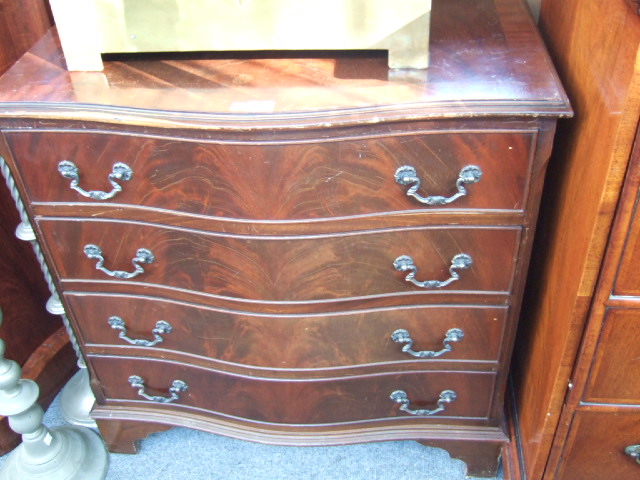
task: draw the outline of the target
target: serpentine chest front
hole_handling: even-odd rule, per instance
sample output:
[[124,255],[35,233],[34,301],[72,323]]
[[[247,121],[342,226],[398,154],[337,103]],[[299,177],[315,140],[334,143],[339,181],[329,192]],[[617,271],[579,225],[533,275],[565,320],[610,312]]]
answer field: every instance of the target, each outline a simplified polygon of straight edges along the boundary
[[432,14],[431,65],[429,71],[389,70],[383,55],[348,53],[303,58],[299,55],[192,56],[188,58],[135,58],[106,61],[104,73],[67,72],[54,33],[49,34],[0,81],[1,152],[16,182],[88,366],[97,403],[92,413],[112,451],[135,451],[133,441],[172,425],[187,426],[254,441],[296,445],[335,444],[407,438],[446,448],[468,463],[470,475],[493,475],[504,443],[503,408],[506,379],[545,169],[557,117],[571,112],[524,6],[519,0],[450,1],[434,5]]

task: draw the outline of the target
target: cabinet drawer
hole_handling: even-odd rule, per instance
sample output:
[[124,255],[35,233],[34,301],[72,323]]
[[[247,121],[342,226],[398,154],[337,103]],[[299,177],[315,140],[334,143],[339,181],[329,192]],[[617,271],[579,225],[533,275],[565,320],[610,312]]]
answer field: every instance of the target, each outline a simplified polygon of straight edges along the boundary
[[[157,322],[164,321],[170,325],[170,332],[158,334],[162,340],[152,345],[140,346],[140,356],[152,350],[182,352],[191,355],[215,359],[227,363],[275,369],[327,369],[355,365],[365,365],[418,360],[426,366],[435,361],[455,364],[474,362],[497,363],[508,307],[432,306],[411,307],[322,315],[266,315],[232,312],[201,306],[146,297],[87,294],[65,294],[67,303],[76,318],[81,319],[79,331],[90,352],[96,347],[105,345],[128,346],[131,342],[118,337],[125,334],[130,340],[157,341],[152,331],[158,328],[165,331]],[[395,342],[390,338],[397,329],[405,329],[413,342],[413,352],[430,351],[439,354],[436,358],[419,358],[401,350],[408,342]],[[446,342],[451,351],[446,351],[444,343],[447,333],[454,329],[462,331],[462,338]],[[123,325],[113,331],[108,321],[115,317],[122,320]],[[449,338],[459,338],[454,331]],[[117,319],[110,322],[120,324]]]
[[329,424],[389,418],[404,418],[410,421],[418,417],[403,412],[389,396],[395,391],[402,390],[408,395],[410,409],[436,409],[442,391],[455,391],[456,397],[451,403],[446,403],[443,412],[420,418],[435,421],[444,418],[458,417],[467,418],[487,418],[494,387],[495,374],[486,372],[425,372],[397,373],[316,380],[276,380],[264,378],[235,375],[181,364],[154,360],[117,357],[91,357],[91,364],[97,376],[98,384],[107,400],[142,401],[149,404],[156,403],[138,396],[138,389],[131,386],[128,380],[132,374],[143,378],[146,393],[153,396],[169,396],[169,389],[175,380],[184,381],[188,387],[173,404],[177,407],[193,407],[229,416],[261,422],[288,424]]
[[397,169],[405,165],[414,167],[421,183],[418,193],[423,196],[453,196],[457,191],[456,181],[462,169],[469,165],[479,166],[483,173],[479,182],[467,185],[468,195],[458,199],[449,205],[425,207],[430,209],[492,209],[518,211],[524,210],[534,133],[530,131],[462,131],[451,133],[424,132],[386,136],[355,137],[333,140],[308,140],[301,143],[275,142],[271,137],[259,138],[253,143],[208,143],[177,139],[90,132],[7,132],[6,137],[17,160],[32,202],[95,202],[70,188],[70,180],[58,174],[58,165],[63,160],[72,162],[78,169],[79,185],[83,190],[110,192],[112,187],[107,179],[117,161],[126,164],[133,172],[130,180],[118,182],[123,190],[104,202],[156,208],[217,217],[268,220],[325,218],[419,209],[426,206],[405,194],[413,184],[401,185],[393,178]]
[[637,266],[637,262],[640,257],[640,219],[638,216],[638,199],[636,199],[635,210],[628,231],[624,249],[618,270],[613,288],[613,294],[621,296],[635,296],[640,297],[640,272]]
[[[520,234],[519,227],[490,228],[482,227],[425,227],[409,229],[371,231],[349,234],[306,237],[245,237],[190,231],[125,222],[41,220],[39,224],[62,279],[114,280],[118,278],[96,269],[99,259],[91,259],[84,253],[88,244],[101,248],[105,268],[130,273],[136,272],[131,262],[141,248],[148,249],[154,256],[153,263],[138,266],[143,272],[128,281],[168,286],[226,297],[270,301],[304,301],[358,297],[407,292],[443,290],[497,292],[510,292]],[[460,279],[442,288],[423,288],[405,280],[410,273],[406,256],[411,256],[417,281],[448,281],[458,274]],[[467,269],[457,268],[451,273],[452,260],[461,253],[470,256],[473,262]],[[394,261],[398,267],[405,266],[405,271],[395,270]]]
[[563,460],[559,467],[555,480],[628,480],[640,478],[640,465],[631,457],[624,452],[627,446],[640,445],[640,410],[629,411],[588,412],[582,411],[576,412],[563,456]]
[[636,373],[640,368],[640,309],[609,308],[606,312],[601,332],[584,395],[584,401],[598,403],[640,404],[640,382],[636,381]]

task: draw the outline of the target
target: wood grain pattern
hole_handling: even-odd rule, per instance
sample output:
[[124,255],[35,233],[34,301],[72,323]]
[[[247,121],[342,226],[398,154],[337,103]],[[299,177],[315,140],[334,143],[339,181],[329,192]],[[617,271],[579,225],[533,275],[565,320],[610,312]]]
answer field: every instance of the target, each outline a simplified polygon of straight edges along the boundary
[[[569,113],[568,104],[524,2],[509,0],[457,0],[453,2],[439,2],[433,6],[430,45],[431,66],[424,72],[405,70],[389,71],[385,57],[354,54],[310,58],[302,52],[283,58],[253,56],[239,58],[237,53],[176,59],[153,56],[106,63],[104,72],[66,72],[61,51],[50,36],[0,80],[0,102],[5,103],[2,115],[84,119],[102,110],[104,121],[164,125],[197,125],[203,122],[252,129],[292,125],[316,126],[419,118],[502,115],[565,115]],[[27,74],[35,69],[41,73],[37,78]],[[13,102],[21,103],[23,107],[11,108]],[[72,108],[50,108],[55,104]]]
[[[221,321],[265,329],[270,316],[274,334],[284,332],[286,315],[295,316],[308,346],[317,332],[324,343],[342,318],[357,326],[343,336],[352,344],[373,319],[383,323],[423,309],[462,308],[508,311],[496,360],[464,369],[470,360],[440,361],[439,371],[415,361],[385,360],[382,364],[267,371],[263,368],[166,351],[144,359],[139,349],[108,344],[84,344],[99,406],[95,411],[114,448],[131,448],[131,441],[169,423],[257,441],[310,445],[401,439],[436,442],[468,460],[470,473],[494,474],[499,446],[505,442],[502,399],[540,195],[557,116],[570,115],[570,107],[522,0],[454,0],[437,4],[433,10],[432,67],[428,72],[388,71],[383,57],[358,53],[309,55],[302,52],[280,55],[109,58],[104,74],[67,73],[55,35],[49,35],[0,81],[0,127],[15,149],[7,158],[22,193],[35,202],[27,205],[68,307],[85,294],[163,297],[172,305],[186,302],[210,305],[209,310],[233,310]],[[110,168],[111,156],[132,154],[142,181],[126,204],[91,205],[70,197],[55,198],[57,175],[30,175],[51,162],[50,147],[79,155],[83,170]],[[481,195],[439,212],[415,207],[387,173],[399,165],[419,157],[426,191],[436,193],[456,175],[461,162],[486,162],[487,189],[479,183]],[[461,251],[470,251],[476,263],[443,292],[425,292],[404,281],[405,274],[392,270],[392,261],[402,253],[415,257],[419,279],[448,279],[450,258]],[[138,399],[121,374],[134,366],[155,392],[165,391],[174,374],[184,374],[194,387],[183,406],[150,405]],[[387,395],[395,388],[406,388],[418,406],[432,406],[442,388],[455,388],[463,398],[446,416],[425,420],[396,415]],[[152,248],[157,258],[143,277],[125,283],[96,275],[95,262],[81,258],[83,246],[90,242],[103,247],[109,268],[130,271],[132,254],[140,247]],[[257,363],[240,342],[203,346],[199,351]],[[291,349],[290,362],[316,364],[312,352],[333,353],[321,344],[304,353]],[[76,304],[69,314],[76,327],[96,320]],[[367,362],[372,350],[360,347],[336,361]],[[87,188],[104,189],[104,174],[88,179]],[[269,366],[275,362],[274,349],[287,352],[281,343],[270,348]],[[467,322],[482,330],[482,316],[470,316]],[[185,158],[168,161],[163,147]],[[82,132],[83,141],[75,144],[70,134]],[[62,130],[70,131],[65,141],[55,140]],[[207,182],[189,170],[206,173]],[[138,195],[145,181],[150,190]],[[175,187],[175,197],[163,196]],[[325,326],[313,325],[321,317]]]
[[515,350],[514,378],[518,385],[517,397],[526,473],[533,480],[540,480],[546,467],[553,437],[556,432],[595,286],[637,125],[640,108],[640,72],[637,56],[640,39],[640,20],[625,1],[615,1],[604,4],[574,0],[559,2],[549,0],[542,3],[540,26],[576,112],[576,119],[559,124],[557,145],[550,163],[548,179],[542,203],[538,240],[534,250],[518,345]]
[[[113,423],[107,430],[109,436],[104,439],[110,446],[117,442],[118,431],[127,430],[122,444],[113,446],[130,449],[132,441],[136,440],[136,429],[142,438],[154,430],[153,425],[157,426],[158,432],[166,428],[166,424],[202,430],[254,442],[284,445],[306,446],[325,445],[341,445],[365,442],[403,440],[410,439],[435,443],[447,436],[451,441],[480,445],[480,452],[485,450],[481,447],[486,443],[501,444],[508,440],[500,426],[486,426],[486,422],[465,418],[465,428],[459,425],[454,428],[446,424],[446,418],[441,425],[424,422],[406,423],[401,417],[348,425],[309,425],[305,426],[291,425],[284,426],[273,424],[266,428],[264,424],[252,429],[245,420],[191,410],[157,406],[153,409],[144,408],[144,402],[119,401],[104,407],[97,405],[91,413],[100,424]],[[148,429],[135,425],[141,422],[150,425]],[[165,414],[165,410],[171,410],[171,418]],[[213,415],[217,421],[210,422]],[[444,439],[443,444],[449,443]],[[129,451],[123,453],[135,453]]]
[[[357,215],[405,210],[482,209],[522,211],[524,206],[532,144],[535,137],[534,132],[467,132],[463,131],[448,133],[431,132],[344,139],[334,138],[329,141],[308,139],[301,143],[274,143],[273,135],[255,136],[252,143],[242,144],[223,140],[207,143],[174,139],[79,131],[44,133],[7,133],[6,138],[22,171],[32,202],[95,202],[70,189],[68,180],[58,174],[58,163],[63,160],[71,161],[78,167],[81,178],[80,186],[86,190],[112,191],[107,178],[116,162],[125,162],[135,173],[130,181],[120,183],[124,190],[105,203],[142,206],[209,216],[243,219],[272,220],[294,220]],[[427,207],[405,194],[410,186],[400,186],[394,179],[395,170],[404,165],[414,166],[423,185],[418,194],[450,196],[457,192],[456,182],[463,166],[477,165],[484,174],[478,183],[467,186],[468,195],[447,206]]]
[[22,0],[18,2],[11,0],[1,0],[0,5],[0,46],[0,75],[4,72],[38,41],[43,34],[52,26],[52,20],[48,8],[48,3],[44,0]]
[[[334,376],[341,367],[392,362],[403,364],[416,359],[401,350],[403,345],[393,342],[389,336],[398,328],[408,329],[414,342],[414,350],[440,351],[447,331],[453,327],[464,330],[464,339],[451,343],[452,351],[432,359],[417,360],[424,367],[445,369],[454,368],[472,368],[479,363],[484,363],[483,369],[493,369],[498,360],[507,307],[420,306],[359,312],[344,312],[334,315],[276,316],[244,314],[179,302],[173,302],[156,298],[121,295],[65,294],[67,304],[78,318],[92,320],[78,323],[79,333],[90,353],[101,345],[128,346],[127,342],[118,338],[119,331],[112,330],[107,322],[109,316],[118,316],[125,320],[130,338],[154,339],[151,333],[159,319],[168,321],[174,330],[163,336],[163,342],[152,348],[135,349],[137,355],[166,357],[169,351],[205,357],[227,363],[289,371],[302,369],[309,376],[313,370],[329,370]],[[125,354],[134,355],[131,350]]]
[[[628,168],[597,286],[572,377],[574,387],[567,396],[547,467],[545,478],[564,480],[573,479],[574,475],[607,479],[612,472],[625,471],[623,465],[612,465],[611,460],[619,459],[621,447],[613,448],[620,437],[618,416],[623,413],[629,420],[640,414],[640,390],[637,377],[633,373],[633,366],[636,361],[637,323],[640,307],[637,297],[613,295],[618,272],[634,259],[626,254],[630,248],[628,240],[633,234],[637,220],[637,198],[640,185],[640,129],[636,134],[636,141],[629,159]],[[592,441],[593,437],[586,429],[593,430],[608,438],[605,444],[597,445],[608,457],[606,461],[601,461],[601,453],[586,459],[574,448],[584,448],[585,442]],[[603,465],[611,469],[602,470]],[[622,402],[617,405],[608,402]]]
[[613,308],[606,311],[592,366],[583,397],[583,401],[598,403],[640,404],[640,382],[636,381],[632,372],[637,370],[637,364],[640,360],[640,346],[638,340],[640,336],[640,309],[627,309]]
[[630,479],[637,478],[640,468],[634,459],[624,454],[624,448],[631,445],[636,445],[640,443],[640,413],[621,410],[614,412],[577,412],[572,424],[572,436],[567,439],[564,454],[565,459],[553,477],[559,480],[589,480]]
[[[637,212],[634,212],[634,217],[629,227],[625,241],[624,250],[616,275],[616,279],[612,291],[612,295],[625,296],[632,296],[636,297],[640,296],[640,275],[638,272],[637,261],[640,256],[640,217]],[[634,204],[634,209],[638,208],[637,198]]]
[[[307,315],[320,312],[328,314],[348,311],[430,304],[449,304],[495,306],[513,305],[514,301],[513,295],[508,293],[499,293],[452,291],[443,291],[439,293],[426,293],[422,291],[409,292],[398,295],[383,295],[342,299],[336,299],[300,302],[262,302],[228,297],[217,297],[202,292],[182,290],[164,286],[139,283],[105,282],[90,282],[80,279],[64,281],[64,290],[69,292],[98,293],[104,294],[154,296],[182,302],[209,305],[213,305],[217,308],[241,312],[249,312],[261,314]],[[426,302],[424,297],[433,297],[433,302]],[[508,330],[511,321],[507,321]]]
[[145,272],[127,283],[155,284],[196,291],[218,296],[265,301],[303,302],[421,291],[428,295],[438,289],[423,289],[405,281],[407,273],[395,271],[393,263],[398,256],[410,255],[418,269],[418,280],[447,280],[450,276],[449,269],[452,258],[461,252],[470,255],[474,262],[470,269],[460,271],[460,279],[441,291],[481,291],[498,293],[511,291],[519,238],[519,228],[428,228],[357,233],[352,235],[268,239],[259,237],[234,238],[218,234],[197,233],[145,225],[141,223],[121,223],[84,220],[63,221],[43,220],[38,222],[48,248],[52,249],[57,271],[62,279],[84,279],[97,282],[114,280],[94,267],[98,261],[89,259],[82,253],[86,244],[94,244],[103,249],[106,269],[133,272],[131,262],[139,248],[149,249],[157,259],[152,264],[144,265]]
[[444,390],[454,390],[459,398],[447,405],[445,412],[431,417],[420,418],[419,422],[438,423],[445,419],[461,422],[465,418],[487,419],[496,374],[488,372],[422,372],[398,373],[308,381],[276,381],[261,378],[257,375],[237,376],[176,363],[163,362],[158,360],[121,357],[90,357],[90,363],[104,397],[111,401],[121,400],[144,401],[147,408],[155,408],[159,405],[139,397],[127,380],[130,375],[138,375],[145,379],[146,394],[168,396],[168,388],[176,378],[185,382],[190,387],[177,402],[170,404],[169,409],[197,408],[253,422],[286,425],[326,425],[387,418],[401,418],[408,423],[416,422],[414,417],[399,410],[398,405],[388,397],[392,392],[399,389],[404,390],[412,401],[412,408],[435,409],[440,393]]

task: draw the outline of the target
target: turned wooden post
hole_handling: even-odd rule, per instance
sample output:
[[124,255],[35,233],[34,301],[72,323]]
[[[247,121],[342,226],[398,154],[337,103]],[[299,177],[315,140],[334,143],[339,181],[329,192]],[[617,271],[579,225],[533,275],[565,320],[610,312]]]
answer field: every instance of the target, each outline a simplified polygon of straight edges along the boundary
[[[34,381],[21,379],[21,368],[16,362],[5,358],[5,342],[0,338],[0,415],[8,416],[11,429],[22,435],[22,443],[10,455],[0,472],[0,480],[25,480],[46,478],[50,480],[100,480],[105,478],[108,464],[106,449],[98,434],[86,428],[71,426],[60,427],[50,430],[42,423],[44,412],[38,403],[39,387]],[[0,324],[2,319],[0,310]]]

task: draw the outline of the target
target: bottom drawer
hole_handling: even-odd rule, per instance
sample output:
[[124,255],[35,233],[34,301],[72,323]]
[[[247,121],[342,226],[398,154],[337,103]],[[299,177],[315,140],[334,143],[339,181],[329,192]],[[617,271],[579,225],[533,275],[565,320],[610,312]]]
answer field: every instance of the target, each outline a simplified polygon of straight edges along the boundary
[[[464,418],[487,419],[496,375],[488,372],[463,372],[421,371],[406,373],[390,373],[316,380],[280,380],[237,375],[181,364],[148,359],[100,356],[89,357],[90,365],[97,377],[97,386],[102,390],[105,400],[143,401],[151,405],[164,403],[159,399],[155,402],[139,396],[140,387],[130,385],[129,377],[135,375],[143,379],[145,393],[151,396],[170,398],[169,388],[176,379],[184,382],[189,389],[178,393],[179,398],[171,402],[173,408],[197,408],[227,416],[259,422],[283,424],[331,424],[390,418],[423,419],[433,421],[444,418]],[[454,391],[456,398],[449,402],[440,402],[441,410],[431,415],[413,415],[400,409],[401,404],[392,400],[389,395],[398,390],[406,392],[409,409],[437,410],[442,391]]]
[[640,411],[613,411],[609,410],[605,412],[588,412],[580,411],[576,413],[571,427],[571,431],[567,441],[557,476],[548,477],[557,480],[628,480],[640,478],[640,466],[635,459],[624,452],[626,447],[638,445],[640,451]]

